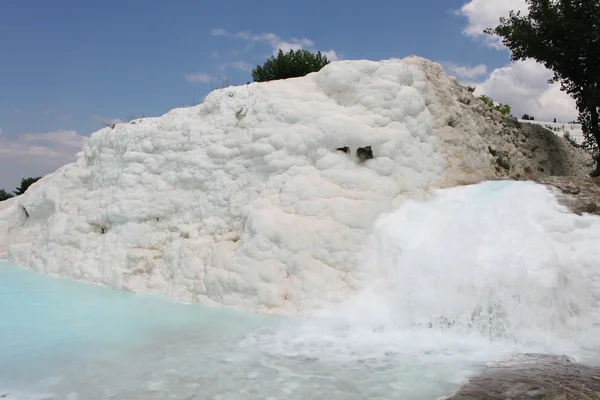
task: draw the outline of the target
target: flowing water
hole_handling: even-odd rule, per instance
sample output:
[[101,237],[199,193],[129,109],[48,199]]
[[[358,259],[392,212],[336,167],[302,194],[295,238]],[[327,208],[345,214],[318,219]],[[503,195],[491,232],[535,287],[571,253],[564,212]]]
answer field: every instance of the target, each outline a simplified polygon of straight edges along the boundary
[[8,399],[340,399],[433,399],[450,394],[469,378],[482,371],[486,363],[524,351],[569,355],[587,363],[600,364],[600,246],[600,217],[569,215],[543,187],[521,182],[492,182],[441,191],[429,202],[409,202],[377,221],[366,263],[366,289],[340,304],[304,317],[270,317],[171,302],[156,297],[137,295],[50,277],[0,263],[0,395]]

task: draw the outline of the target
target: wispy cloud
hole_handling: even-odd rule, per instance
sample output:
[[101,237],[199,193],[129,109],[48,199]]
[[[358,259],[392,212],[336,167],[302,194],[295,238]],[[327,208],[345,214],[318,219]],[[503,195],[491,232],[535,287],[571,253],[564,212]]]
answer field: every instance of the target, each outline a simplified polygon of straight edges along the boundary
[[253,65],[250,64],[242,61],[236,61],[232,63],[231,62],[232,67],[239,70],[246,71],[250,71],[253,69]]
[[190,82],[197,83],[197,82],[206,83],[210,82],[212,78],[209,74],[203,73],[190,73],[185,76],[185,79]]
[[247,63],[243,61],[235,61],[233,62],[229,62],[220,64],[219,66],[219,70],[222,71],[227,70],[225,69],[231,68],[243,71],[250,71],[255,67],[251,64]]
[[82,150],[88,138],[80,135],[75,131],[71,130],[53,131],[54,132],[24,134],[13,136],[0,135],[0,187],[8,189],[16,187],[22,177],[45,175],[70,162],[75,161],[75,154]]
[[48,115],[57,119],[61,121],[69,121],[73,119],[72,115],[71,115],[67,112],[64,110],[56,108],[52,108],[48,109],[44,109],[43,114]]
[[250,31],[240,31],[233,35],[235,37],[241,39],[250,40],[252,39],[252,35]]
[[455,76],[461,80],[473,80],[485,76],[488,72],[487,65],[481,64],[474,66],[467,66],[458,64],[451,62],[442,62],[441,64],[449,75]]
[[[306,49],[314,51],[315,45],[314,41],[305,37],[299,38],[293,38],[285,39],[278,35],[271,32],[255,34],[248,30],[240,31],[232,33],[224,29],[212,29],[209,33],[213,36],[220,36],[229,38],[238,39],[250,42],[244,49],[243,52],[247,52],[257,43],[261,43],[269,45],[272,49],[272,54],[276,55],[280,49],[285,52],[291,50],[295,50]],[[336,61],[342,57],[334,49],[322,52],[327,54],[329,60]]]
[[222,29],[211,29],[210,31],[210,35],[213,36],[229,36],[229,34],[226,30]]

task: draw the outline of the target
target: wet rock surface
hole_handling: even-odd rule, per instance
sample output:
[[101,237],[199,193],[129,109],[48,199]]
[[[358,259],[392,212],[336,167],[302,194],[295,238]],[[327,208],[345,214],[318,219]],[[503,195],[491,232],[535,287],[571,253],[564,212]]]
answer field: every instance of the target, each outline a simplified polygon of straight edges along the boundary
[[506,361],[489,366],[487,370],[461,387],[459,391],[451,396],[444,398],[445,400],[600,400],[600,368],[577,363],[565,356],[557,356],[537,354],[523,354]]
[[576,176],[547,176],[534,179],[537,183],[545,184],[553,188],[557,191],[559,201],[573,212],[580,215],[586,213],[600,215],[600,179],[596,178]]

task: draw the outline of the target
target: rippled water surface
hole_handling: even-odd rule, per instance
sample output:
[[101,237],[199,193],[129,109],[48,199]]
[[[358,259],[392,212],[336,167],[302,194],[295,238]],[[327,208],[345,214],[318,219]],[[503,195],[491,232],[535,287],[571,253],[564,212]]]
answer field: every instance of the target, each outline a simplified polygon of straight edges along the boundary
[[[470,371],[469,362],[457,370],[455,362],[449,363],[432,354],[431,359],[420,358],[418,354],[402,354],[392,347],[388,350],[348,347],[343,342],[352,338],[317,336],[300,329],[307,325],[297,320],[250,315],[198,306],[172,303],[158,298],[137,295],[50,277],[4,263],[0,265],[0,395],[7,394],[7,399],[269,399],[342,399],[384,398],[401,393],[410,398],[432,398],[453,391]],[[297,332],[297,336],[283,336],[286,329]]]

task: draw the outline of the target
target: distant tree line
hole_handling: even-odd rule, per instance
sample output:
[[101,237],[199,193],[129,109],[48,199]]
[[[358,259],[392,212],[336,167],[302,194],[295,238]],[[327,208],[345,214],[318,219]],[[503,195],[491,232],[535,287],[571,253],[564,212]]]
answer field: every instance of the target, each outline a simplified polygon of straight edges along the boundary
[[43,177],[30,177],[22,179],[20,185],[16,189],[16,190],[11,193],[3,189],[0,189],[0,201],[3,201],[12,198],[12,197],[24,194],[29,187]]
[[[536,119],[532,116],[527,114],[525,114],[520,118],[523,120],[528,120],[532,121]],[[553,120],[553,123],[557,123],[557,119],[555,117]]]

